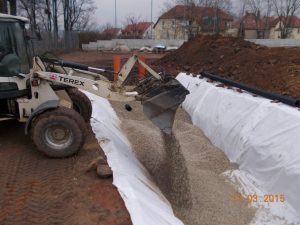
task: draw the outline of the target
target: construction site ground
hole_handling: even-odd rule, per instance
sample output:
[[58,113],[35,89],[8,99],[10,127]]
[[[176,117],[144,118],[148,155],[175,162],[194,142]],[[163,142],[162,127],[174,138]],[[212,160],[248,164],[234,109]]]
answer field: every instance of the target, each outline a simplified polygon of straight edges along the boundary
[[46,157],[37,150],[29,137],[24,135],[24,125],[15,121],[2,121],[0,127],[0,156],[1,160],[0,167],[0,225],[38,225],[42,224],[47,225],[59,225],[63,224],[78,225],[83,225],[87,224],[94,225],[131,225],[130,217],[117,190],[112,184],[112,178],[106,179],[101,179],[97,176],[96,171],[86,172],[86,170],[93,159],[97,158],[103,154],[91,130],[89,132],[87,140],[81,152],[76,156],[65,159],[51,159]]
[[[37,151],[29,137],[24,135],[24,125],[13,121],[1,122],[0,131],[0,155],[1,159],[0,170],[0,225],[19,224],[23,225],[46,224],[87,224],[124,225],[131,224],[130,217],[118,192],[112,184],[112,179],[101,180],[94,172],[86,173],[86,169],[92,160],[103,154],[91,130],[90,130],[87,141],[79,155],[65,159],[49,159]],[[247,202],[237,203],[232,201],[232,196],[237,194],[236,190],[229,184],[225,180],[221,173],[237,167],[230,163],[222,151],[214,147],[203,134],[200,130],[192,125],[189,117],[181,108],[176,118],[174,133],[174,137],[166,137],[143,116],[139,103],[133,103],[133,112],[129,113],[124,110],[124,104],[118,103],[111,103],[122,121],[122,129],[132,144],[137,156],[152,175],[163,192],[172,204],[175,214],[187,224],[248,224],[256,212],[247,206]],[[223,75],[228,78],[278,93],[294,97],[299,97],[299,49],[284,50],[280,49],[269,50],[265,48],[236,39],[216,37],[210,41],[205,37],[199,37],[173,53],[161,54],[137,53],[144,55],[148,64],[154,65],[157,70],[161,68],[174,75],[182,71],[186,71],[194,73],[205,70]],[[63,59],[107,69],[113,69],[113,58],[116,54],[121,55],[123,63],[134,53],[94,52],[87,52],[77,51],[59,55]]]
[[[185,112],[180,111],[175,122],[174,136],[170,139],[166,139],[151,123],[143,118],[140,106],[134,105],[132,114],[125,112],[122,104],[113,103],[114,108],[122,121],[122,128],[130,141],[139,159],[152,175],[163,192],[171,203],[175,213],[186,224],[248,224],[253,218],[255,212],[244,203],[232,203],[230,196],[236,196],[235,190],[225,182],[222,173],[228,170],[235,169],[237,165],[231,165],[223,152],[213,146],[204,136],[201,130],[194,128]],[[214,74],[258,88],[279,94],[300,99],[299,67],[300,63],[300,48],[269,48],[257,45],[241,39],[217,36],[199,36],[181,47],[177,51],[160,55],[143,53],[138,53],[146,56],[147,63],[159,71],[163,70],[175,76],[181,72],[198,74],[202,71],[207,71]],[[74,55],[66,53],[63,58],[97,66],[103,65],[112,68],[113,55],[120,53],[90,52],[78,52]],[[133,53],[120,54],[124,60],[133,54]]]
[[[123,201],[120,196],[117,190],[112,183],[112,178],[106,179],[100,179],[94,171],[86,172],[90,163],[99,156],[104,154],[94,136],[93,132],[90,130],[88,134],[87,141],[79,155],[65,159],[51,159],[46,157],[36,149],[29,136],[24,135],[24,125],[15,121],[1,121],[0,132],[0,156],[1,160],[0,167],[1,174],[0,179],[0,225],[16,224],[21,225],[49,224],[54,225],[66,224],[79,225],[83,224],[124,225],[128,225],[132,224],[131,220]],[[63,58],[71,61],[89,64],[103,68],[112,68],[114,53],[104,53],[100,54],[96,52],[87,53],[79,51],[65,54]],[[120,54],[123,62],[133,54]],[[161,55],[149,54],[150,59],[156,59],[161,57]]]
[[[124,104],[112,103],[114,108],[122,122],[122,129],[129,139],[138,158],[151,174],[162,191],[171,203],[176,215],[187,225],[202,224],[229,224],[233,225],[248,224],[253,220],[256,210],[248,206],[247,201],[235,202],[234,197],[239,195],[222,175],[225,171],[237,169],[238,165],[232,165],[222,151],[214,147],[207,138],[203,135],[202,131],[192,125],[189,117],[183,110],[179,110],[176,119],[174,129],[174,136],[170,137],[165,136],[143,116],[140,104],[132,103],[133,111],[129,113],[124,110]],[[182,71],[197,74],[202,71],[208,71],[236,81],[276,93],[293,97],[299,98],[298,66],[300,62],[298,56],[299,49],[295,48],[288,49],[284,48],[269,49],[240,39],[218,37],[200,37],[186,43],[177,51],[161,55],[151,54],[145,54],[147,62],[158,71],[162,69],[175,76]],[[104,65],[112,68],[112,59],[114,54],[101,52],[77,52],[78,55],[66,54],[62,57],[66,59],[98,66]],[[124,61],[134,53],[120,54]]]

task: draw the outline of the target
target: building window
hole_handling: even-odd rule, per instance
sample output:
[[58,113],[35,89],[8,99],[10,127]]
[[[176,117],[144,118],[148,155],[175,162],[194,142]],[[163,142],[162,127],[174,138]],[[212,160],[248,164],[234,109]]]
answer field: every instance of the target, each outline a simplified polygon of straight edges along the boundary
[[211,20],[208,16],[206,16],[202,18],[202,22],[204,26],[210,26],[212,21]]
[[228,28],[232,27],[231,26],[231,23],[226,21],[225,23],[225,27]]

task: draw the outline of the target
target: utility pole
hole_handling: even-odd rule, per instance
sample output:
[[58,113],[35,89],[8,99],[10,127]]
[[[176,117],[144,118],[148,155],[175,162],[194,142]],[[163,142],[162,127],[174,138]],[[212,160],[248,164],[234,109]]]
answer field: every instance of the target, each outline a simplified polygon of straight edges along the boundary
[[115,28],[117,28],[117,1],[115,0]]

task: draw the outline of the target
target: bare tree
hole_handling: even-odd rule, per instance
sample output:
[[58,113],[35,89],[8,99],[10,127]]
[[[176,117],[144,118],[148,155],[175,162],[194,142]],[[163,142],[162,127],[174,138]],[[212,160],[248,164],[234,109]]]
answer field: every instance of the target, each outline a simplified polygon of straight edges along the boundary
[[245,36],[245,30],[244,17],[246,5],[244,1],[241,8],[241,10],[238,15],[239,18],[242,18],[239,24],[238,38],[239,37],[244,38]]
[[[139,16],[130,15],[126,17],[124,24],[125,29],[123,34],[121,35],[125,38],[132,38],[136,39],[141,37],[140,36],[138,26],[139,23],[142,22],[141,17]],[[127,27],[130,30],[126,30]]]
[[230,12],[232,9],[232,1],[230,0],[202,0],[204,1],[203,6],[216,8],[221,9],[227,12]]
[[27,16],[30,20],[31,26],[33,31],[37,31],[40,25],[43,29],[54,33],[54,37],[58,37],[58,22],[60,17],[63,16],[64,27],[65,31],[79,31],[89,29],[93,26],[91,16],[95,10],[94,0],[20,0],[19,3],[20,14]]
[[[58,2],[57,0],[52,0],[52,10],[53,8],[52,12],[53,26],[53,31],[55,40],[57,40],[58,36]],[[62,2],[60,1],[59,1],[60,4]]]
[[257,34],[257,38],[261,36],[261,32],[263,32],[262,36],[264,39],[265,35],[265,32],[268,28],[269,30],[269,19],[272,9],[272,0],[244,0],[244,5],[247,9],[251,11],[251,15],[253,16],[255,20],[255,25]]
[[230,0],[173,0],[164,3],[164,8],[166,9],[170,9],[172,6],[180,4],[181,5],[192,6],[196,6],[209,7],[221,9],[228,12],[232,9],[232,1]]
[[291,29],[290,29],[293,22],[293,18],[299,9],[300,5],[300,0],[272,0],[274,6],[274,10],[279,19],[280,28],[281,36],[282,39],[288,38],[291,31]]
[[51,7],[52,9],[51,1],[49,0],[43,0],[39,2],[39,10],[36,11],[36,16],[38,19],[38,24],[40,24],[43,28],[44,30],[52,32],[52,12]]
[[47,18],[47,27],[49,31],[52,31],[52,18],[51,1],[49,0],[45,0],[44,4],[45,6],[44,13],[46,14]]
[[42,10],[41,9],[41,6],[40,1],[34,0],[20,0],[19,3],[19,8],[21,12],[25,12],[26,16],[29,18],[31,26],[31,28],[35,33],[38,29],[38,20],[37,15],[38,17],[38,11]]
[[91,20],[91,16],[95,10],[94,0],[62,0],[63,4],[64,20],[64,25],[65,31],[82,30],[86,29],[88,26]]

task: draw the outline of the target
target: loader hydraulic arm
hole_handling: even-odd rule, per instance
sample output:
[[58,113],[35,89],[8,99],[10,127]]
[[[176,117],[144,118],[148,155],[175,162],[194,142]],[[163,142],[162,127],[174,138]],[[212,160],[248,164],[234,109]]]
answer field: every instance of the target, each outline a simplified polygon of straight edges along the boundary
[[[186,96],[189,92],[175,79],[171,76],[162,75],[162,76],[157,73],[135,55],[134,55],[125,63],[118,74],[118,78],[117,81],[111,82],[101,73],[108,71],[106,70],[97,68],[71,62],[67,62],[62,60],[36,57],[34,59],[33,75],[32,79],[40,79],[58,84],[62,84],[80,89],[94,94],[112,101],[120,101],[127,102],[136,100],[141,101],[145,115],[156,125],[166,133],[170,133],[172,129],[173,124],[176,111],[180,104],[184,101]],[[149,72],[150,76],[143,80],[133,89],[125,86],[125,82],[136,63],[140,64]],[[51,72],[45,68],[51,68]]]
[[158,80],[161,80],[162,78],[161,76],[148,66],[148,65],[138,58],[139,57],[135,55],[131,57],[122,68],[118,75],[117,86],[118,87],[122,87],[125,81],[128,77],[135,64],[138,62],[140,64],[154,77]]
[[[124,79],[122,83],[118,81],[114,82],[109,81],[101,72],[107,72],[106,70],[88,66],[86,65],[60,60],[35,57],[34,62],[34,66],[35,76],[50,81],[60,84],[62,84],[80,89],[94,94],[101,97],[106,98],[113,101],[122,101],[124,102],[135,101],[138,94],[136,91],[131,91],[123,85]],[[122,70],[126,72],[125,76],[117,76],[122,78],[127,77],[137,61],[135,55],[128,60],[128,62],[123,66]],[[51,64],[53,69],[58,72],[48,72],[45,67]]]

